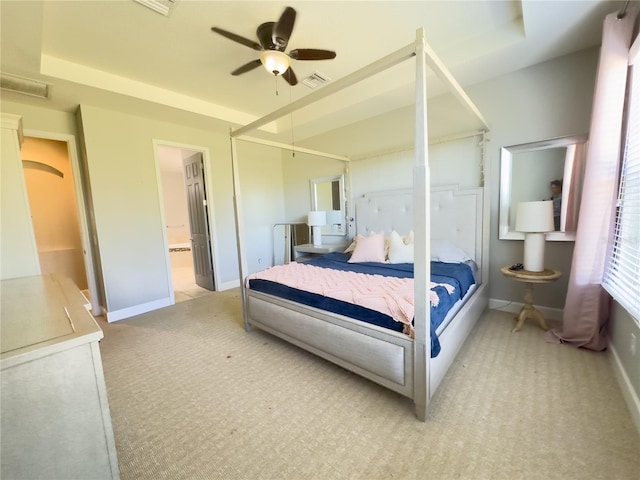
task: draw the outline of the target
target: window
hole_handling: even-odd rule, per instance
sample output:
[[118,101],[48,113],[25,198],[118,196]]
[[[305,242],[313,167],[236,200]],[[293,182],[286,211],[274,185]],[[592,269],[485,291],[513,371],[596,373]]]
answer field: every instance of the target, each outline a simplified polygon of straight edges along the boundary
[[640,64],[632,69],[630,93],[627,102],[627,128],[623,154],[623,160],[620,175],[620,182],[616,210],[613,245],[610,252],[605,273],[604,286],[619,303],[640,323],[640,298],[638,294],[640,290]]

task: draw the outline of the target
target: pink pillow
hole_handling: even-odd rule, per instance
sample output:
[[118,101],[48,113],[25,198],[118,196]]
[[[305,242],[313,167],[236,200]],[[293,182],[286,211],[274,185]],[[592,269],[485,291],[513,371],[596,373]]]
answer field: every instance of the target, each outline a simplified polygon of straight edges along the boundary
[[379,233],[365,237],[359,234],[356,237],[356,243],[355,248],[348,262],[350,263],[371,262],[385,263],[385,241],[384,232]]

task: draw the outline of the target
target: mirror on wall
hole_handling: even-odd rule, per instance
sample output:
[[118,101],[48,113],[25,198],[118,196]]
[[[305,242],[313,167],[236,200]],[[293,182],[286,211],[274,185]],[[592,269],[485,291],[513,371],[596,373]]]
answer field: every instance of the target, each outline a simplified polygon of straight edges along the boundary
[[547,234],[546,239],[550,241],[571,241],[575,240],[586,155],[587,141],[586,135],[575,135],[516,145],[501,148],[500,200],[499,223],[499,238],[509,240],[524,240],[524,233],[515,230],[517,204],[521,202],[549,200],[554,202],[554,221],[556,230]]
[[344,175],[333,176],[310,179],[311,201],[312,210],[327,211],[327,225],[321,228],[322,235],[330,235],[343,236],[346,234],[345,223],[345,208]]

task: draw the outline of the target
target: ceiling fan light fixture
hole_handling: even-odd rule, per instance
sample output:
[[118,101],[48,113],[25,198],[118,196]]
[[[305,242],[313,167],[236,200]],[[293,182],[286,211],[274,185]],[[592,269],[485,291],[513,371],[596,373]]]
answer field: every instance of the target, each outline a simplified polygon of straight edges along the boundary
[[281,75],[286,72],[290,65],[290,57],[284,52],[276,50],[265,50],[260,56],[260,60],[267,71],[275,75]]

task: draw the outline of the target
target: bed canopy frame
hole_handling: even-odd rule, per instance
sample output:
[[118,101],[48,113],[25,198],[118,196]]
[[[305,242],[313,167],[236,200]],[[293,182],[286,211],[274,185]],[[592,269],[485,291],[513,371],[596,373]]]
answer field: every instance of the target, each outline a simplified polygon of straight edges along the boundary
[[[415,122],[413,183],[414,227],[414,298],[415,306],[414,329],[414,400],[417,418],[425,420],[431,392],[429,383],[430,331],[429,281],[431,276],[430,261],[430,175],[428,159],[427,98],[427,66],[446,84],[453,95],[483,126],[482,131],[450,137],[459,138],[482,135],[483,184],[487,186],[486,137],[489,127],[482,114],[425,40],[424,28],[416,30],[416,38],[414,42],[296,101],[244,126],[230,130],[235,215],[239,268],[244,324],[248,332],[251,328],[247,312],[247,294],[244,280],[247,274],[247,265],[244,244],[244,226],[238,162],[237,140],[245,141],[348,162],[349,157],[307,149],[287,144],[247,136],[248,133],[276,120],[414,57],[416,62],[415,87]],[[483,259],[481,268],[482,288],[486,288],[488,276],[488,220],[483,225]],[[488,218],[489,203],[487,188],[484,192],[483,215]]]

